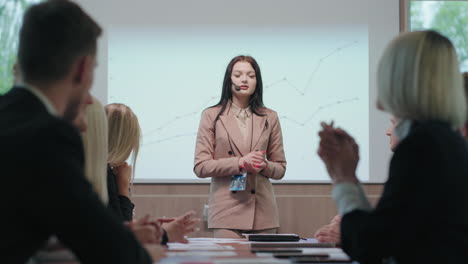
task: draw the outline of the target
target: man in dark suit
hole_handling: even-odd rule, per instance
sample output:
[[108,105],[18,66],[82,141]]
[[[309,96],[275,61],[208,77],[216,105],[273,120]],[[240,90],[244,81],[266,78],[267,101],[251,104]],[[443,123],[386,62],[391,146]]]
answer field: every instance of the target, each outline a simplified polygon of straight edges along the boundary
[[[130,231],[106,209],[85,179],[83,169],[83,151],[78,131],[67,120],[72,120],[77,113],[79,106],[89,94],[96,62],[96,42],[101,33],[100,27],[77,5],[68,1],[51,0],[30,7],[26,13],[20,33],[18,64],[24,85],[15,87],[0,99],[0,159],[2,163],[2,190],[0,195],[2,216],[0,220],[0,232],[2,236],[0,247],[1,263],[24,263],[39,249],[50,236],[54,235],[66,246],[71,249],[82,263],[151,263],[152,259],[148,253],[137,241]],[[154,257],[161,254],[160,248],[148,247],[150,253]]]

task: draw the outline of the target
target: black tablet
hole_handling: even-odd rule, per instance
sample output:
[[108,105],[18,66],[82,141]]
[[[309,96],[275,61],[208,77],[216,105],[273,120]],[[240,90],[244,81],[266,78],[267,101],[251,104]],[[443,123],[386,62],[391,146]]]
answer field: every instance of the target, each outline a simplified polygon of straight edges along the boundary
[[295,234],[249,234],[248,236],[248,240],[251,241],[271,242],[296,242],[300,240],[299,236]]

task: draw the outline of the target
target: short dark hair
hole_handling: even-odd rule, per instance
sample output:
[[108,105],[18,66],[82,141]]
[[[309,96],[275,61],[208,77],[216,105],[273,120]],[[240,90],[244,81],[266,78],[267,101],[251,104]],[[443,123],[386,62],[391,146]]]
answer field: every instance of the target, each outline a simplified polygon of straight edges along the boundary
[[75,3],[67,0],[48,0],[30,7],[26,12],[24,16],[20,34],[18,56],[19,64],[23,78],[26,82],[43,81],[53,81],[58,80],[66,76],[75,60],[81,56],[96,54],[97,39],[102,33],[101,27]]

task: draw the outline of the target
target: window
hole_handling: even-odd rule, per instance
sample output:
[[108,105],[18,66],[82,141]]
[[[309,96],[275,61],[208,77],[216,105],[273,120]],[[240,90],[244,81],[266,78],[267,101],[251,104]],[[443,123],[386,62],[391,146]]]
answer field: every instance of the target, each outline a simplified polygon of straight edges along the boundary
[[29,4],[40,2],[40,0],[7,0],[0,3],[0,26],[1,24],[0,30],[0,94],[6,93],[12,86],[14,77],[12,72],[13,66],[16,61],[16,57],[18,44],[18,35],[22,20],[22,17]]
[[409,2],[409,21],[408,25],[410,31],[425,29],[434,29],[448,37],[452,41],[457,51],[459,58],[461,67],[461,71],[468,71],[468,1],[417,1],[413,0]]

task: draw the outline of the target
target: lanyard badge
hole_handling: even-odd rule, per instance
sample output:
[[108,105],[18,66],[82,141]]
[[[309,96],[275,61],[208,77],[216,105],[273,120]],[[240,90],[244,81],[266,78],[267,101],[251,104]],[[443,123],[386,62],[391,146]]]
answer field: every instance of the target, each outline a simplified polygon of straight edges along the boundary
[[246,188],[247,176],[247,172],[245,172],[242,174],[232,175],[231,177],[230,190],[233,191],[244,191]]

